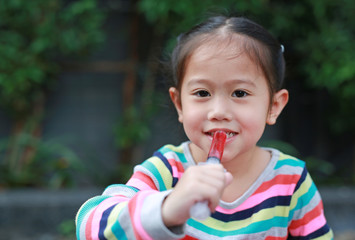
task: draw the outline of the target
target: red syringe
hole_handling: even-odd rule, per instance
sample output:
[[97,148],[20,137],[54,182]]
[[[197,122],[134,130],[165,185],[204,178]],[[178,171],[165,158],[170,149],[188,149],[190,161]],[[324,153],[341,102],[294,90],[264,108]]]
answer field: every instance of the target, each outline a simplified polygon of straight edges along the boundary
[[[223,131],[216,131],[213,136],[213,138],[212,142],[206,162],[198,164],[218,164],[222,158],[223,153],[224,149],[224,145],[227,137],[225,132]],[[210,210],[208,206],[208,201],[201,201],[203,202],[198,202],[190,208],[190,216],[199,220],[203,220],[209,217],[211,214]]]

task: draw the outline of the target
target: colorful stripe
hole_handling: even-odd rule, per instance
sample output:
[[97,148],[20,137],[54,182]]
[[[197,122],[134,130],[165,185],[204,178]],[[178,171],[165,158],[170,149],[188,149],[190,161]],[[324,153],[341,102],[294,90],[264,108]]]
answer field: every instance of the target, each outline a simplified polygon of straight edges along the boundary
[[128,202],[123,202],[123,203],[116,205],[108,215],[107,220],[106,226],[107,226],[104,231],[104,235],[106,238],[107,239],[113,240],[120,239],[127,239],[125,232],[117,220],[119,215],[121,212],[123,208],[127,207]]
[[144,197],[149,195],[151,191],[142,191],[134,197],[133,198],[128,204],[129,212],[131,216],[134,231],[136,239],[138,240],[142,239],[143,240],[152,240],[145,230],[142,226],[140,215],[142,204],[143,206]]
[[[76,219],[78,239],[145,239],[149,240],[159,236],[163,239],[183,239],[187,240],[204,239],[257,239],[278,240],[291,238],[302,239],[333,239],[333,234],[326,221],[323,211],[323,204],[317,189],[306,169],[304,162],[293,157],[283,154],[276,150],[271,150],[273,157],[269,165],[257,180],[241,198],[232,203],[221,203],[211,217],[202,222],[190,218],[185,225],[185,236],[177,235],[173,232],[167,233],[165,226],[156,224],[162,224],[160,217],[161,205],[154,205],[155,201],[162,202],[168,191],[175,186],[189,164],[184,152],[187,148],[182,145],[178,146],[166,145],[155,153],[152,157],[135,167],[134,173],[126,185],[120,184],[108,186],[103,195],[90,199],[80,208]],[[159,214],[154,217],[155,221],[149,221],[150,215],[155,213]],[[154,233],[155,237],[149,236]]]

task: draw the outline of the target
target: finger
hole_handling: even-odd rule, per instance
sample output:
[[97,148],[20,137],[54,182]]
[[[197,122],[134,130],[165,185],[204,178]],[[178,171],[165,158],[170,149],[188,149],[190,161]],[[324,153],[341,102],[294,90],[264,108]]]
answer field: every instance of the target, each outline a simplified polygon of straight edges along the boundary
[[229,185],[229,183],[230,185],[233,179],[233,175],[229,172],[225,172],[225,187]]
[[206,180],[212,179],[213,180],[224,180],[225,176],[225,171],[222,165],[220,164],[209,164],[211,165],[207,165],[199,166],[200,173],[202,178]]

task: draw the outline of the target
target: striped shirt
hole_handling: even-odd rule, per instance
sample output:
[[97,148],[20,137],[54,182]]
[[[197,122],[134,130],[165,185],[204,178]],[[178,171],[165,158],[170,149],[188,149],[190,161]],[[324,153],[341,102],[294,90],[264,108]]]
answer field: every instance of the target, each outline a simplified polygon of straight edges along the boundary
[[161,215],[161,206],[164,199],[172,190],[186,169],[191,165],[195,165],[188,147],[189,142],[185,142],[179,146],[167,145],[155,152],[153,156],[134,168],[134,172],[127,184],[117,184],[109,186],[101,196],[94,197],[85,202],[79,210],[76,217],[77,239],[141,239],[145,240],[156,239],[166,240],[171,239],[250,239],[254,240],[263,239],[271,240],[292,239],[333,239],[333,233],[327,224],[323,211],[323,206],[321,198],[315,185],[306,169],[304,162],[274,149],[266,149],[272,153],[272,157],[269,163],[262,173],[248,190],[239,198],[233,202],[227,202],[221,201],[215,212],[207,220],[199,221],[191,218],[182,226],[168,229],[163,223]]

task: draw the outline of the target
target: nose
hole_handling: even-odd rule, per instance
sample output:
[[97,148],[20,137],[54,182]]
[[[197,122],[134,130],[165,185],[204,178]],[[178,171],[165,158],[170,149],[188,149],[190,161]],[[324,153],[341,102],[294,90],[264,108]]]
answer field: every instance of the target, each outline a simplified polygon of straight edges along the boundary
[[213,121],[230,121],[232,118],[231,107],[228,100],[223,97],[215,97],[211,102],[210,108],[208,114],[208,120]]

